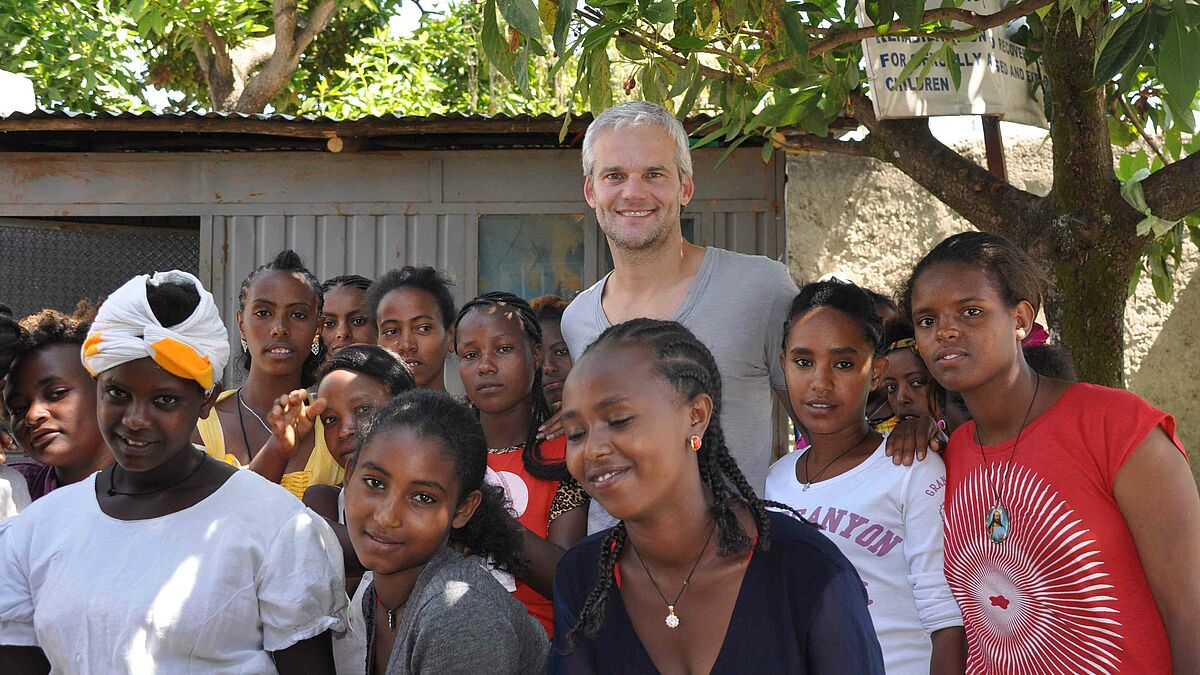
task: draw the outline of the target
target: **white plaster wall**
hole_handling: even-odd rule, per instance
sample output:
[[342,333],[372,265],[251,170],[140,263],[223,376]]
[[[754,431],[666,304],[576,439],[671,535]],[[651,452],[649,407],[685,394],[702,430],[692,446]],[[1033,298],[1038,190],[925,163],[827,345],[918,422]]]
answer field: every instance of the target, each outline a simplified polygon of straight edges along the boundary
[[[787,202],[788,246],[791,271],[799,284],[831,272],[845,273],[861,284],[889,293],[897,289],[915,262],[942,238],[971,226],[894,167],[872,159],[823,154],[814,154],[790,158],[788,168]],[[1148,281],[1143,280],[1126,311],[1126,375],[1129,388],[1177,418],[1179,436],[1194,457],[1200,458],[1200,269],[1200,253],[1189,242],[1185,261],[1176,278],[1175,301],[1168,305],[1158,301]],[[1026,141],[1008,145],[1006,155],[1010,179],[1017,186],[1043,196],[1051,186],[1051,160],[1049,142]],[[957,148],[982,164],[982,143]],[[1195,459],[1192,469],[1200,480],[1200,459]]]

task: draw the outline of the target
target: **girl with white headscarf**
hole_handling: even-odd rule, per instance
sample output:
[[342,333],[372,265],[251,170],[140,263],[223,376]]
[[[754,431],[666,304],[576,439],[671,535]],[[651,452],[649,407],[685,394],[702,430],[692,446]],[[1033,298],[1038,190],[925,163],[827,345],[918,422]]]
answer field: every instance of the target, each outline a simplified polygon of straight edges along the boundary
[[84,364],[97,380],[99,426],[117,464],[40,499],[18,517],[0,524],[0,659],[8,673],[59,671],[77,673],[156,672],[333,673],[329,630],[343,630],[346,601],[340,546],[329,527],[281,488],[250,471],[238,471],[189,442],[197,419],[209,410],[220,388],[217,379],[228,358],[226,334],[212,297],[191,274],[175,271],[136,277],[114,292],[101,308],[81,352]]

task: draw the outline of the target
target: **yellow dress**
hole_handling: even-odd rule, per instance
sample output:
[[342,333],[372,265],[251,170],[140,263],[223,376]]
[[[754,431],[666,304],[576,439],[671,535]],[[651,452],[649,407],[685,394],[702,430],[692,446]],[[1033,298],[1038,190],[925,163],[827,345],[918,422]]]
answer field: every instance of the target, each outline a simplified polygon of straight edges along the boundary
[[[325,444],[322,421],[318,418],[315,422],[314,433],[315,443],[304,470],[284,474],[280,482],[282,486],[298,498],[302,498],[307,487],[320,484],[337,486],[342,483],[345,471],[334,461]],[[214,406],[208,416],[198,420],[197,427],[209,455],[239,468],[244,468],[235,455],[226,453],[222,426]],[[235,394],[237,390],[226,390],[218,396],[217,403]]]

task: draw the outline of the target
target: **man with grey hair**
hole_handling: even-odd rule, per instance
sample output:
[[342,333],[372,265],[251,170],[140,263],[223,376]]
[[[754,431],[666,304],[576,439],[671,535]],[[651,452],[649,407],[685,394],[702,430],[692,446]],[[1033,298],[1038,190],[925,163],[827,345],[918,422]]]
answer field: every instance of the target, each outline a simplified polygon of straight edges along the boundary
[[[797,289],[785,265],[771,259],[691,244],[682,235],[681,213],[694,194],[692,166],[687,134],[681,123],[659,105],[634,100],[601,112],[587,130],[583,144],[584,193],[608,242],[615,269],[576,298],[566,309],[560,325],[569,350],[576,359],[608,326],[639,317],[674,320],[688,327],[713,353],[723,380],[723,409],[720,420],[730,450],[752,486],[761,493],[772,454],[772,389],[786,407],[788,402],[780,357],[784,322]],[[612,525],[615,521],[594,501],[589,518],[589,534]]]

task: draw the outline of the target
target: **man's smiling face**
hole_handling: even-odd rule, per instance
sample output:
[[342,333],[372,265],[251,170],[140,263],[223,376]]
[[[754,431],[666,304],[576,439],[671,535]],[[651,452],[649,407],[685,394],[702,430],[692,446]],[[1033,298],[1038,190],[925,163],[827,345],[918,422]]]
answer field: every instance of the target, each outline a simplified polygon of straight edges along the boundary
[[681,210],[691,199],[694,189],[691,177],[682,175],[675,159],[675,145],[667,131],[656,127],[637,125],[605,130],[596,138],[593,148],[595,162],[592,174],[585,179],[584,191],[587,202],[595,209],[600,227],[613,247],[632,251],[654,250],[674,234],[679,235]]

